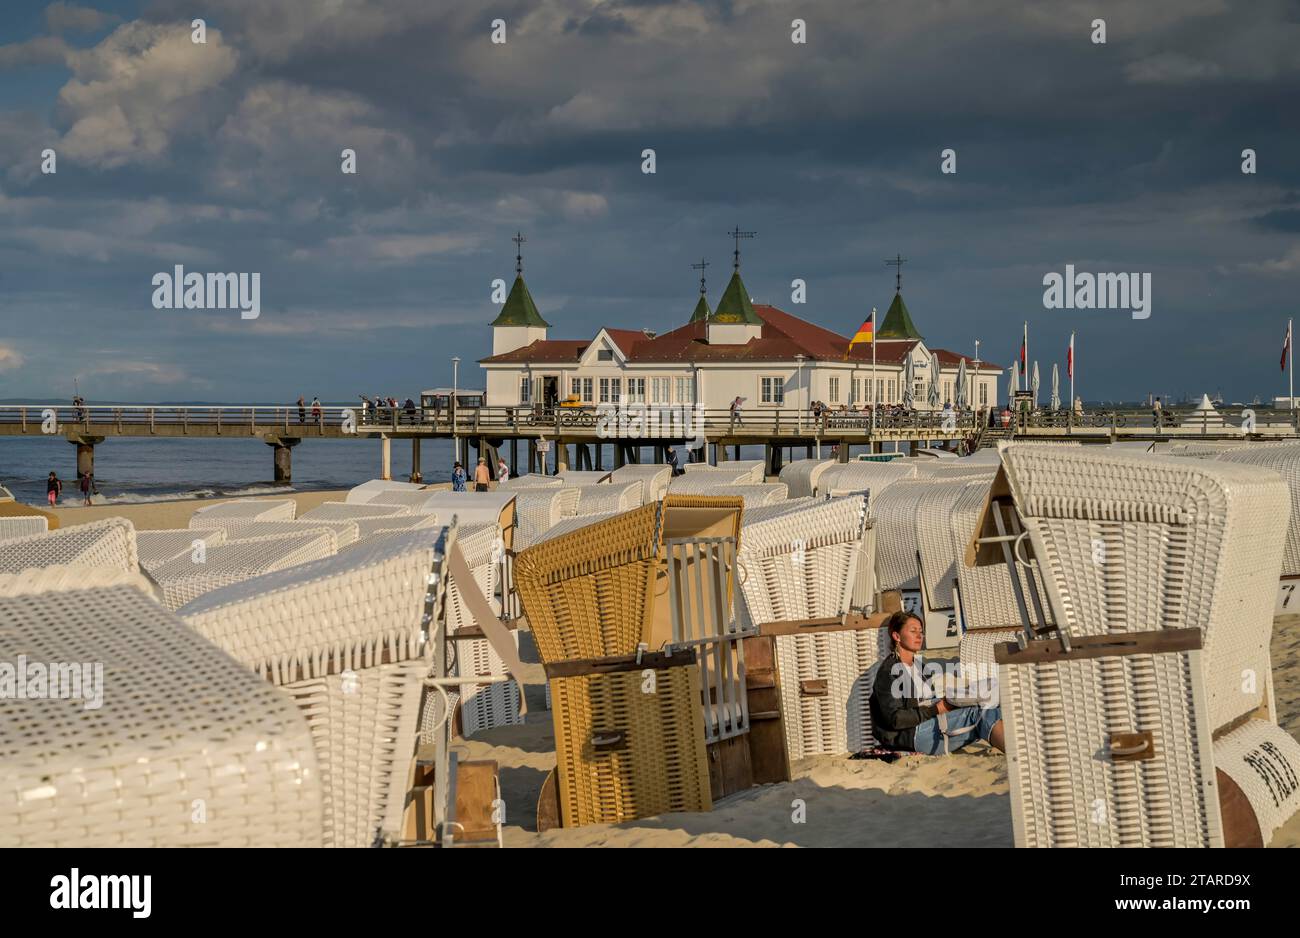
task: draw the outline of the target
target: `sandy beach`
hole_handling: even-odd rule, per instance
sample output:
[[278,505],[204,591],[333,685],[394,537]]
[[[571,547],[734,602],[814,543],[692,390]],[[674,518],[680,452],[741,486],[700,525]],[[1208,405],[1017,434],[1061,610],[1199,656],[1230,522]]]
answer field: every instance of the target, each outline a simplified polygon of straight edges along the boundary
[[[523,725],[487,730],[463,742],[469,758],[497,760],[506,812],[506,847],[664,846],[764,846],[853,847],[887,846],[1012,847],[1011,814],[1005,758],[981,742],[949,757],[908,756],[892,764],[825,756],[796,762],[791,782],[754,787],[717,802],[712,812],[663,815],[615,826],[599,825],[537,833],[535,805],[546,774],[556,765],[551,713],[544,708],[544,675],[529,634],[522,635],[523,683],[529,710]],[[1281,726],[1300,737],[1300,615],[1276,619],[1272,643],[1275,694]],[[114,516],[128,517],[139,529],[185,528],[194,509],[218,499],[111,506],[56,508],[62,526]],[[344,499],[344,490],[265,496],[295,499],[300,513],[327,501]],[[1300,846],[1300,815],[1296,815],[1272,840],[1272,847]]]

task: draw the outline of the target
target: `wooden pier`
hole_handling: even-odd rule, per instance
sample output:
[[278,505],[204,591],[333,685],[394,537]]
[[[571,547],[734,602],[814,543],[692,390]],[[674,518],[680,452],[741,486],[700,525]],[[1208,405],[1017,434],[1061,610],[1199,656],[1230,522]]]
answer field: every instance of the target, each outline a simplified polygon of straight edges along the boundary
[[654,405],[628,407],[622,424],[594,408],[487,407],[446,410],[389,408],[363,413],[360,407],[322,406],[316,414],[309,406],[302,415],[295,405],[178,406],[141,404],[68,406],[24,404],[0,406],[0,435],[59,438],[77,447],[77,472],[94,471],[94,447],[114,437],[259,439],[272,449],[276,482],[291,481],[291,449],[306,440],[372,438],[380,443],[380,476],[391,479],[391,440],[412,440],[412,478],[421,478],[420,441],[428,439],[455,440],[457,457],[472,471],[471,449],[487,458],[493,470],[507,443],[512,474],[519,472],[522,442],[525,471],[562,471],[568,468],[604,468],[605,447],[612,449],[612,468],[648,457],[661,462],[665,446],[687,447],[688,440],[705,444],[694,456],[713,462],[737,457],[740,446],[764,446],[769,471],[776,472],[787,453],[794,457],[829,454],[831,447],[842,462],[852,458],[853,448],[869,452],[934,445],[953,448],[961,441],[987,444],[989,437],[1072,440],[1095,442],[1174,440],[1300,440],[1294,412],[1235,408],[1222,410],[1212,419],[1194,419],[1194,411],[1167,410],[1160,428],[1146,410],[1102,410],[1081,414],[1043,411],[1016,415],[1009,427],[988,428],[972,414],[917,411],[899,415],[828,411],[816,417],[803,410],[752,407],[740,412],[695,410],[686,424],[644,418],[657,412]]

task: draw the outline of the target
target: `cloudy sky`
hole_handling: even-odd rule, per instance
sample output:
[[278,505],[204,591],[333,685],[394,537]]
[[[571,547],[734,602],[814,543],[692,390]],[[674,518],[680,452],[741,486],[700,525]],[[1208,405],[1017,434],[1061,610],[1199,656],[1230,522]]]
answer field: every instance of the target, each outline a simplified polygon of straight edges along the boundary
[[[0,12],[0,398],[70,396],[74,375],[89,399],[284,401],[302,394],[338,401],[378,390],[401,397],[451,380],[450,356],[462,356],[462,385],[478,381],[472,362],[490,351],[491,280],[512,276],[515,229],[524,230],[526,279],[556,338],[590,336],[601,325],[665,330],[685,320],[696,301],[695,261],[708,257],[713,302],[729,274],[732,225],[757,231],[742,260],[752,296],[847,334],[893,294],[887,256],[905,255],[904,297],[929,343],[1009,364],[1025,320],[1045,378],[1077,330],[1079,393],[1092,400],[1222,390],[1231,400],[1286,392],[1277,362],[1287,317],[1300,313],[1300,8],[1283,0],[1145,0],[1141,3],[911,0],[907,3],[731,0],[101,0],[85,3],[6,0]],[[228,310],[154,310],[151,277],[179,263],[194,271],[260,272],[263,313],[251,322]],[[1125,311],[1044,309],[1042,276],[1065,268],[1152,274],[1152,316],[1136,322]],[[357,151],[357,174],[340,173],[341,149]],[[807,304],[791,304],[792,279],[807,281]],[[942,149],[957,151],[957,174],[940,172]],[[191,41],[192,17],[205,17],[207,44]],[[1243,148],[1257,151],[1258,173],[1241,173]],[[43,149],[57,152],[57,174],[41,173]],[[806,44],[790,41],[793,18],[806,20]],[[506,20],[506,44],[490,42],[494,18]],[[642,173],[643,149],[656,150],[657,173]],[[1096,17],[1106,19],[1106,44],[1091,41]]]

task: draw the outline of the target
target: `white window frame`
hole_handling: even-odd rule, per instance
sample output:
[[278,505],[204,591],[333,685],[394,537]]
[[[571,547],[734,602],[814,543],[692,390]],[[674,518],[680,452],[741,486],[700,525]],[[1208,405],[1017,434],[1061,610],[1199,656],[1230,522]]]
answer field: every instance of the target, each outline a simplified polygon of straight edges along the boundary
[[676,379],[675,391],[676,403],[683,404],[695,404],[694,383],[693,377],[688,376],[678,376]]
[[527,405],[532,403],[531,396],[531,385],[532,381],[531,376],[527,375],[520,376],[519,394],[519,398],[521,405]]
[[627,390],[626,401],[629,403],[646,403],[646,388],[647,378],[638,376],[634,377],[630,376],[626,380]]
[[599,380],[599,402],[603,404],[619,404],[621,395],[621,378],[617,377],[601,377]]
[[828,379],[828,403],[839,404],[839,384],[840,380],[838,376],[830,376]]
[[[759,407],[779,408],[784,406],[784,391],[785,377],[780,375],[759,375],[758,380],[759,386],[758,395]],[[773,392],[771,400],[766,399],[768,395],[767,390],[770,386]]]

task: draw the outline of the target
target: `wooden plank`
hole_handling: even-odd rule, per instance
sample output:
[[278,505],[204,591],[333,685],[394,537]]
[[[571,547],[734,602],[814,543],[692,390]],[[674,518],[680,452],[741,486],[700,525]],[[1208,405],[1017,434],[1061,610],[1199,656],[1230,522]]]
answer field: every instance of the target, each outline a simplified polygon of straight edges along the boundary
[[1203,645],[1200,629],[1164,629],[1156,631],[1145,631],[1094,636],[1071,636],[1071,651],[1064,652],[1058,639],[1031,641],[1022,649],[1015,643],[1003,643],[995,646],[995,660],[1000,664],[1048,663],[1140,654],[1173,653],[1200,649]]
[[750,720],[750,731],[746,735],[749,745],[753,784],[765,784],[790,780],[790,771],[776,670],[775,637],[757,636],[743,639],[743,647],[746,664],[747,697]]
[[711,795],[714,801],[753,786],[754,779],[750,755],[749,732],[706,745],[706,751],[710,780]]
[[459,761],[457,767],[454,821],[459,825],[455,829],[454,839],[456,843],[495,842],[497,837],[496,826],[493,821],[494,805],[498,789],[497,783],[498,765],[494,760]]
[[890,614],[882,612],[865,616],[858,613],[850,613],[843,616],[802,620],[783,620],[764,623],[759,626],[759,633],[764,636],[796,635],[843,631],[853,631],[886,628]]
[[1225,848],[1241,847],[1261,849],[1265,846],[1259,824],[1253,808],[1245,794],[1233,779],[1221,769],[1216,769],[1216,775]]
[[676,650],[671,656],[661,652],[644,652],[639,663],[635,655],[617,656],[589,659],[575,659],[546,663],[544,668],[548,678],[565,677],[602,673],[613,673],[646,670],[663,670],[674,667],[695,665],[697,658],[695,650],[690,648]]

